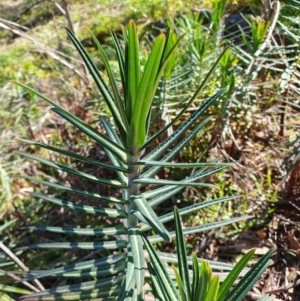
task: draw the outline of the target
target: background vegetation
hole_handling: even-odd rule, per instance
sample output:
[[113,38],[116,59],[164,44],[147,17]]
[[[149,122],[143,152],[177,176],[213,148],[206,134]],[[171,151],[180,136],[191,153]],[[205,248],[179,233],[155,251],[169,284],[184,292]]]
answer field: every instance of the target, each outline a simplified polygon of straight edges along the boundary
[[[257,27],[251,30],[257,34],[249,39],[246,32],[237,31],[243,47],[231,47],[198,100],[199,105],[225,84],[230,85],[220,103],[212,107],[208,113],[213,116],[213,121],[185,150],[176,160],[190,161],[220,158],[225,162],[235,162],[235,166],[206,180],[217,185],[213,190],[187,188],[179,202],[189,204],[203,200],[211,196],[240,195],[240,199],[200,211],[197,215],[189,216],[183,221],[188,226],[252,213],[254,217],[250,222],[242,223],[203,235],[188,237],[188,249],[206,258],[236,261],[240,253],[257,246],[257,255],[270,248],[276,248],[278,257],[274,259],[273,271],[279,271],[281,276],[278,286],[288,277],[297,278],[296,262],[299,247],[297,236],[299,166],[297,149],[298,125],[299,74],[297,67],[299,60],[298,28],[296,24],[300,19],[297,0],[282,4],[276,27],[284,36],[274,36],[273,47],[266,47],[262,53],[257,53],[266,37],[267,26],[262,20],[263,11],[261,3],[229,2],[224,12],[224,16],[241,11],[246,15],[252,14]],[[20,228],[39,224],[46,219],[49,225],[64,224],[77,224],[82,226],[105,225],[108,220],[84,216],[29,197],[24,191],[45,191],[45,187],[28,181],[23,176],[33,176],[53,181],[58,178],[62,182],[86,188],[88,184],[83,182],[77,183],[75,178],[26,160],[17,154],[16,150],[29,152],[53,159],[53,154],[19,142],[14,138],[27,138],[63,147],[94,159],[106,161],[103,151],[50,111],[48,106],[38,100],[36,96],[13,85],[7,80],[14,79],[26,84],[55,100],[88,123],[98,126],[99,116],[108,117],[108,111],[90,80],[77,53],[67,40],[64,27],[72,28],[97,61],[100,71],[103,67],[96,57],[96,50],[85,26],[91,29],[109,53],[112,44],[108,34],[109,26],[121,32],[120,24],[125,24],[132,18],[138,22],[140,33],[144,38],[144,50],[146,54],[150,36],[152,22],[195,8],[206,8],[213,10],[211,1],[130,1],[104,1],[77,1],[71,2],[33,1],[1,2],[0,7],[1,68],[0,73],[0,110],[1,154],[0,158],[1,190],[0,206],[1,228],[1,241],[11,249],[37,242],[59,241],[59,235],[46,234],[41,237]],[[157,131],[168,118],[173,118],[210,68],[218,54],[222,37],[218,29],[194,24],[191,17],[177,22],[169,21],[178,33],[189,32],[177,55],[177,67],[174,78],[165,80],[161,86],[161,95],[157,100],[157,107],[163,107],[168,113],[166,118],[158,114],[153,130]],[[15,252],[29,268],[55,267],[67,262],[73,262],[91,254],[77,252],[72,254],[51,250],[40,252]],[[179,175],[166,168],[160,173],[160,178],[177,179]],[[11,263],[3,259],[1,269],[13,270]],[[158,245],[162,249],[174,249],[174,245]],[[279,296],[289,298],[288,291],[282,290]],[[11,283],[10,279],[3,276],[0,283]],[[181,206],[174,197],[169,204]],[[282,266],[289,266],[293,272],[285,271]],[[47,192],[55,195],[58,191],[53,190]],[[100,175],[104,172],[100,169],[96,172]],[[79,168],[89,168],[83,164]],[[116,59],[111,55],[110,60]]]

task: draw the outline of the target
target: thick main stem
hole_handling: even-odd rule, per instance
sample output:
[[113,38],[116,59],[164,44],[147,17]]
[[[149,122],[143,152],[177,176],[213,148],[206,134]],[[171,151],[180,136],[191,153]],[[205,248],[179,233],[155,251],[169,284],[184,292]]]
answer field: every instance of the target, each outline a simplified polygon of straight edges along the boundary
[[[140,194],[139,193],[139,184],[135,183],[133,183],[134,180],[139,178],[140,176],[140,167],[135,165],[133,165],[133,163],[138,161],[140,157],[140,153],[137,154],[129,158],[128,159],[128,168],[131,172],[128,177],[128,196],[127,194],[128,200],[128,213],[131,211],[136,209],[134,204],[131,202],[129,200],[131,196]],[[136,227],[138,223],[138,219],[134,216],[132,214],[128,214],[127,223],[128,229],[133,228],[131,227]]]

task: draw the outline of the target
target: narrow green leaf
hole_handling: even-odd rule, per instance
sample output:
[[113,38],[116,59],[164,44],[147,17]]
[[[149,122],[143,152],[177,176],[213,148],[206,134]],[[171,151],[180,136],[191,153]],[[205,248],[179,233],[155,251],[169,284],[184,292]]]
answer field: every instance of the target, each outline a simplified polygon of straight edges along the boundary
[[145,161],[152,161],[157,159],[158,158],[168,150],[173,144],[175,142],[179,139],[181,135],[185,134],[187,130],[191,128],[191,127],[199,118],[212,104],[224,91],[224,89],[223,89],[218,92],[212,97],[210,98],[198,109],[186,120],[180,125],[176,131],[161,143],[153,150],[142,159]]
[[146,125],[147,117],[149,113],[152,102],[157,86],[154,86],[156,80],[161,58],[162,57],[165,40],[165,35],[160,35],[156,40],[153,46],[145,67],[141,80],[139,84],[136,98],[136,102],[134,104],[132,113],[132,117],[129,130],[127,144],[135,153],[142,146],[146,139]]
[[178,45],[183,39],[186,34],[186,33],[182,34],[177,40],[176,34],[169,28],[166,34],[166,41],[164,45],[163,55],[161,59],[161,62],[155,85],[157,86],[163,75],[167,76],[168,70],[165,69],[167,68],[172,68],[175,61],[176,54],[175,51],[177,49]]
[[[165,80],[169,80],[171,77],[172,73],[172,69],[174,68],[176,61],[176,55],[175,51],[173,52],[171,52],[172,49],[175,44],[177,39],[176,35],[173,30],[170,30],[170,28],[167,34],[167,37],[166,42],[167,40],[166,47],[166,54],[171,53],[169,60],[168,60],[165,68],[164,75]],[[164,55],[164,59],[166,59],[166,55]]]
[[50,109],[63,118],[68,121],[88,136],[93,139],[102,146],[108,149],[124,162],[126,162],[125,156],[126,152],[126,150],[120,146],[114,143],[109,139],[89,126],[84,123],[79,119],[73,118],[73,116],[68,116],[71,114],[67,114],[59,109],[55,108]]
[[[21,294],[28,295],[26,294],[31,294],[32,292],[21,288],[7,285],[1,284],[0,285],[0,291],[1,291],[12,293]],[[0,300],[2,300],[1,292],[0,293]]]
[[225,299],[224,298],[231,288],[236,280],[237,280],[239,275],[246,266],[249,261],[252,257],[255,251],[254,249],[248,252],[243,256],[231,271],[224,281],[222,283],[220,287],[217,301],[222,301]]
[[[170,30],[168,30],[166,36],[166,41],[164,44],[163,55],[162,53],[161,59],[160,66],[158,70],[157,76],[154,84],[154,88],[153,88],[151,93],[150,98],[153,99],[156,93],[158,86],[161,82],[162,77],[168,65],[169,61],[173,58],[175,54],[175,50],[177,47],[179,43],[183,38],[186,34],[181,35],[177,41],[175,41],[171,46],[170,43],[170,39],[171,35],[170,34]],[[146,139],[148,136],[148,134],[150,126],[152,110],[149,110],[149,112],[146,119],[146,129],[145,127]],[[144,147],[142,146],[140,150],[141,151],[143,151]]]
[[179,293],[181,298],[179,299],[182,301],[186,301],[190,299],[187,299],[186,292],[180,275],[177,269],[175,268],[177,267],[172,266],[175,276],[176,282],[178,287]]
[[[174,196],[178,193],[184,189],[184,186],[178,187],[177,188],[172,185],[168,186],[163,186],[159,188],[170,188],[165,190],[167,192],[164,194],[160,194],[157,196],[148,200],[149,203],[152,208],[154,208],[166,200],[170,199],[170,197]],[[157,193],[160,191],[158,190],[155,192]],[[174,214],[170,213],[172,216],[173,218],[173,215]]]
[[114,298],[109,298],[114,296],[118,296],[120,290],[118,285],[113,286],[108,288],[104,287],[103,288],[93,289],[82,291],[67,292],[63,293],[51,294],[40,296],[34,296],[30,295],[26,296],[24,296],[19,300],[26,301],[71,301],[94,300],[94,299],[99,300],[112,301],[116,299]]
[[100,267],[104,266],[111,265],[111,266],[115,264],[124,262],[125,264],[125,253],[121,253],[119,254],[111,255],[99,259],[95,259],[87,261],[76,263],[66,266],[61,267],[47,271],[39,272],[41,273],[36,274],[33,272],[28,272],[28,275],[29,274],[27,278],[21,280],[21,282],[25,281],[29,281],[45,277],[50,277],[53,275],[60,275],[64,273],[69,273],[67,272],[86,270],[92,268]]
[[163,285],[160,284],[160,280],[157,275],[151,263],[147,261],[147,265],[149,273],[151,278],[153,293],[157,301],[158,300],[164,300],[169,301],[169,300],[168,296],[164,290],[164,289]]
[[[124,60],[123,51],[119,41],[114,31],[112,30],[110,30],[116,54],[119,67],[119,71],[120,73],[123,91],[123,95],[127,95],[127,84],[126,77],[125,64]],[[123,141],[124,143],[127,141]]]
[[104,178],[97,177],[83,172],[72,169],[62,164],[53,162],[45,159],[40,158],[30,154],[21,152],[16,152],[23,156],[39,162],[46,165],[66,172],[85,179],[91,181],[92,181],[119,188],[127,188],[127,184],[125,183],[120,182],[116,180],[111,180]]
[[135,197],[134,195],[130,197],[130,200],[136,207],[146,220],[153,228],[164,240],[169,241],[171,240],[170,236],[168,232],[155,213],[147,201],[142,195],[136,196]]
[[3,301],[14,301],[16,300],[12,298],[8,295],[3,292],[0,291],[0,300]]
[[49,294],[58,294],[69,293],[79,291],[88,291],[94,289],[100,288],[106,289],[115,285],[117,285],[122,281],[123,277],[124,276],[112,276],[114,277],[110,277],[96,280],[97,281],[87,281],[69,285],[65,285],[48,289],[33,294],[27,297],[36,297],[45,296]]
[[177,207],[175,207],[174,210],[175,234],[176,233],[177,254],[178,258],[178,265],[180,276],[181,280],[182,278],[183,286],[186,297],[187,300],[191,300],[191,280],[189,274],[189,269],[187,261],[187,254],[184,237],[181,224],[180,217]]
[[273,253],[273,250],[269,250],[265,255],[261,257],[258,261],[247,273],[231,291],[225,296],[224,301],[241,301],[251,289],[261,276],[267,268],[269,265],[269,261]]
[[191,300],[196,300],[196,294],[199,284],[199,264],[197,256],[193,251],[192,256],[192,269],[193,273],[192,288]]
[[[218,262],[213,260],[207,260],[206,258],[206,260],[213,269],[225,271],[231,271],[234,267],[235,265],[222,262]],[[166,263],[171,263],[176,264],[178,263],[177,254],[175,254],[164,252],[157,251],[158,254],[161,259],[162,260]],[[192,257],[193,256],[188,256],[188,264],[191,265],[193,264]],[[249,268],[245,268],[243,272],[243,273],[248,271],[250,270]],[[198,258],[198,262],[201,263],[203,260],[204,259]]]
[[207,291],[206,296],[204,301],[216,301],[217,299],[219,287],[219,277],[220,276],[217,275],[213,276]]
[[[207,83],[212,74],[218,65],[223,56],[226,52],[229,46],[223,50],[223,51],[213,65],[196,91],[192,97],[186,104],[184,107],[176,117],[167,125],[155,134],[150,138],[147,141],[142,147],[143,150],[147,147],[156,139],[170,127],[177,122],[195,100],[198,96]],[[156,160],[152,158],[151,158],[151,160]]]
[[233,163],[221,163],[213,162],[215,163],[210,162],[198,163],[183,163],[159,161],[146,161],[143,160],[133,163],[133,165],[144,166],[158,166],[174,168],[188,168],[207,167],[229,167],[233,166]]
[[113,249],[126,248],[127,243],[125,242],[127,241],[119,240],[118,241],[114,241],[94,242],[68,242],[50,243],[32,244],[28,246],[18,248],[18,250],[41,249],[75,249],[96,250],[100,250],[98,249],[109,250]]
[[197,290],[195,296],[196,300],[203,301],[204,301],[207,293],[208,288],[210,283],[211,277],[211,269],[209,265],[206,261],[202,260],[200,266],[199,273],[198,278],[199,276],[199,285],[197,288]]
[[95,198],[99,199],[103,201],[121,204],[124,204],[128,202],[127,200],[120,198],[113,197],[100,195],[100,194],[87,191],[78,189],[71,187],[65,186],[58,184],[41,180],[32,177],[24,176],[23,177],[23,178],[39,183],[43,185],[47,185],[47,186],[59,189],[76,193]]
[[[209,200],[198,203],[179,209],[179,213],[181,217],[182,216],[199,210],[208,207],[212,206],[216,204],[237,198],[239,196],[230,196],[228,197]],[[162,223],[164,223],[170,221],[174,219],[174,215],[172,211],[170,213],[160,216],[159,217]],[[141,227],[141,231],[143,231],[150,230],[148,225],[144,225]],[[147,202],[151,205],[151,200]]]
[[136,281],[135,274],[135,268],[134,263],[133,256],[130,244],[127,244],[128,248],[127,258],[126,265],[126,272],[122,283],[121,290],[120,295],[119,293],[118,301],[122,301],[126,298],[131,295],[132,292],[131,292],[133,288],[134,288],[136,283],[134,282]]
[[3,225],[0,226],[0,235],[3,231],[4,230],[17,221],[17,219],[11,219],[13,220],[5,221],[4,220]]
[[129,96],[125,101],[129,101],[127,109],[129,109],[127,112],[127,117],[130,122],[132,122],[131,117],[133,113],[134,109],[137,104],[137,100],[138,88],[140,84],[141,72],[140,62],[139,43],[137,31],[137,28],[133,20],[130,20],[128,24],[128,33],[126,49],[127,51],[127,62],[128,66],[127,71],[127,81]]
[[180,187],[176,188],[173,186],[161,186],[163,187],[158,187],[158,188],[143,192],[142,194],[146,199],[150,201],[151,200],[157,198],[155,197],[160,197],[165,193],[169,193],[171,190],[180,189],[176,192],[178,192],[184,188]]
[[[117,135],[112,127],[105,119],[101,119],[101,122],[104,127],[107,134],[110,139],[117,144],[121,143],[120,142],[118,139]],[[112,153],[106,148],[104,148],[105,151],[109,158],[112,165],[120,168],[122,167],[124,163],[120,162],[120,160]],[[125,183],[128,182],[128,178],[125,176],[123,172],[119,171],[117,171],[117,174],[120,181]]]
[[[123,144],[120,139],[118,135],[113,127],[106,119],[102,118],[101,117],[101,122],[105,128],[106,130],[107,128],[107,134],[110,139],[115,143],[120,146],[123,147]],[[127,170],[127,163],[120,161],[120,164],[124,164],[122,165],[126,167]]]
[[144,278],[145,270],[144,252],[140,229],[136,228],[130,228],[128,232],[129,236],[129,240],[132,252],[133,258],[134,267],[135,279],[137,294],[139,296],[145,297],[143,295]]
[[202,179],[214,174],[223,170],[228,167],[219,167],[217,168],[212,169],[204,168],[196,171],[196,172],[186,179],[185,180],[186,182],[190,181]]
[[[129,128],[129,127],[122,99],[118,89],[117,82],[114,76],[111,68],[104,50],[103,48],[94,34],[89,30],[90,33],[95,44],[97,45],[99,53],[103,62],[105,66],[105,69],[108,75],[110,83],[113,93],[115,102],[119,113],[123,124],[124,124],[124,127],[118,128],[120,132],[125,128],[127,132]],[[126,132],[120,134],[123,136],[125,142],[126,140]]]
[[[131,210],[129,213],[134,216],[141,222],[148,225],[148,221],[145,218],[139,211],[135,210]],[[150,229],[152,229],[152,226],[149,226]]]
[[127,154],[125,149],[117,145],[115,145],[106,137],[89,126],[76,116],[72,114],[42,94],[31,88],[21,83],[14,81],[12,81],[12,82],[25,89],[33,93],[47,102],[59,110],[56,112],[59,112],[69,119],[66,120],[72,120],[81,130],[94,140],[101,145],[105,146],[109,149],[124,162],[126,162],[126,158]]
[[[41,300],[63,300],[84,300],[89,298],[93,299],[97,297],[105,297],[111,295],[113,296],[118,294],[118,290],[115,290],[116,286],[123,280],[123,276],[115,276],[107,278],[101,279],[94,281],[83,282],[76,284],[66,285],[53,288],[49,289],[26,296],[22,296],[22,300],[32,300],[36,301]],[[112,294],[114,290],[116,294]]]
[[[183,150],[183,149],[197,134],[201,128],[211,120],[211,118],[209,117],[196,126],[187,136],[180,140],[180,142],[173,148],[169,151],[169,153],[162,158],[161,161],[171,161],[179,152]],[[146,171],[147,172],[142,173],[142,177],[152,177],[159,172],[162,168],[162,166],[155,166]],[[180,136],[180,135],[175,137],[177,140]]]
[[[102,278],[105,277],[110,277],[124,272],[125,268],[125,262],[126,261],[111,265],[104,265],[100,267],[91,268],[87,269],[71,271],[67,272],[63,272],[59,274],[53,274],[48,277],[55,278],[65,278],[69,279],[72,278],[76,279],[81,278],[88,278],[90,279],[96,277]],[[35,278],[38,278],[43,277],[42,274],[48,271],[35,271],[30,273],[31,276],[35,276]]]
[[[179,184],[179,186],[178,187],[170,186],[165,186],[154,189],[153,190],[144,192],[143,195],[146,199],[150,199],[149,202],[150,203],[152,207],[156,206],[162,202],[165,199],[163,195],[164,194],[171,196],[174,195],[182,190],[182,189]],[[217,168],[209,170],[206,168],[201,169],[197,171],[189,177],[183,180],[185,183],[190,182],[201,179],[203,179],[220,171],[224,169],[224,167],[219,167],[221,168]],[[175,191],[173,195],[172,190]]]
[[43,199],[60,206],[66,207],[73,210],[82,211],[86,213],[98,215],[107,216],[111,218],[126,218],[127,216],[126,212],[122,210],[120,210],[109,208],[102,208],[86,205],[76,204],[70,201],[62,200],[38,193],[30,192],[30,195]]
[[[87,270],[75,271],[67,273],[60,274],[59,278],[64,278],[71,279],[69,278],[80,279],[84,278],[93,279],[98,278],[110,277],[114,275],[119,275],[124,273],[125,269],[125,262],[114,265],[108,266],[103,266],[96,268],[92,268]],[[54,275],[54,278],[57,278],[58,276]]]
[[[236,223],[240,221],[247,220],[245,219],[253,218],[253,216],[241,216],[243,217],[239,217],[228,219],[221,221],[209,223],[203,225],[191,227],[184,228],[183,231],[184,235],[186,235],[194,233],[198,233],[204,231],[213,229],[224,226],[229,224]],[[171,235],[173,235],[173,232],[170,232]]]
[[146,185],[151,184],[166,185],[185,186],[193,186],[191,187],[197,186],[213,188],[217,187],[216,186],[212,184],[204,183],[200,183],[185,181],[176,181],[159,179],[147,178],[141,178],[133,181],[133,183],[146,184]]
[[127,230],[121,225],[118,225],[114,227],[109,227],[100,229],[94,228],[78,228],[64,227],[42,226],[33,226],[23,227],[20,229],[47,231],[55,233],[71,234],[82,235],[100,236],[111,235],[117,235],[126,234]]
[[142,235],[142,240],[143,238],[144,245],[147,250],[152,264],[154,269],[157,276],[160,280],[161,286],[165,290],[168,297],[170,301],[176,301],[180,300],[180,297],[168,272],[164,264],[160,259],[156,251],[145,235]]
[[[216,222],[208,223],[207,224],[184,228],[183,231],[184,235],[194,234],[197,233],[214,229],[227,225],[244,220],[254,217],[252,216],[243,216],[241,217],[233,218]],[[153,235],[148,238],[151,243],[158,243],[163,241],[163,239],[158,235]],[[177,237],[175,231],[170,231],[169,234],[171,238]]]
[[70,30],[66,29],[68,35],[70,39],[78,51],[82,58],[86,66],[93,78],[97,86],[108,106],[111,112],[118,127],[122,133],[126,132],[126,127],[124,124],[121,116],[112,94],[109,89],[107,85],[103,79],[98,69],[87,52],[86,52],[84,48],[80,42]]
[[88,156],[83,156],[75,154],[75,153],[64,150],[41,143],[35,141],[24,139],[17,139],[20,141],[33,145],[47,149],[67,156],[95,166],[99,166],[108,169],[125,173],[129,173],[129,170],[121,167],[103,163],[98,160],[94,160],[87,157]]
[[[206,172],[204,172],[206,168],[196,171],[194,174],[187,178],[183,180],[179,181],[163,180],[161,179],[157,180],[152,178],[148,179],[143,178],[134,180],[135,183],[148,184],[152,184],[171,185],[178,186],[172,189],[176,189],[181,186],[196,186],[211,187],[215,187],[214,185],[210,184],[195,182],[191,182],[201,179],[205,178],[222,170],[227,167],[222,167],[218,168],[212,169]],[[156,196],[162,193],[163,192],[170,192],[170,186],[164,186],[166,187],[161,187],[161,189],[154,190],[149,192],[143,193],[143,196],[148,198],[150,196]],[[157,202],[153,200],[151,203],[153,207],[154,201],[155,203]]]

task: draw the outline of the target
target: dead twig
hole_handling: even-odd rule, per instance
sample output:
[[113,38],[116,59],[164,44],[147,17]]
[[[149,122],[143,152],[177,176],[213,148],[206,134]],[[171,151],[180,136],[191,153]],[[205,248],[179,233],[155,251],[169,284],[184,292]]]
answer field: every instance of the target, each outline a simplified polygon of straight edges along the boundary
[[[11,250],[6,247],[1,241],[0,244],[0,249],[2,249],[2,251],[16,263],[19,267],[25,271],[29,271],[29,269],[25,266],[23,262],[19,260],[19,258],[11,252]],[[45,289],[39,280],[35,279],[36,280],[33,280],[36,285],[39,289],[33,287],[28,283],[32,289],[33,289],[36,291],[45,290]]]
[[1,27],[14,33],[30,41],[42,51],[42,52],[47,54],[54,59],[58,61],[72,70],[83,79],[84,82],[88,85],[89,83],[88,78],[84,75],[72,64],[62,57],[61,53],[50,48],[44,44],[38,41],[29,35],[25,32],[17,28],[17,24],[15,27],[14,23],[1,18],[0,19],[0,27]]

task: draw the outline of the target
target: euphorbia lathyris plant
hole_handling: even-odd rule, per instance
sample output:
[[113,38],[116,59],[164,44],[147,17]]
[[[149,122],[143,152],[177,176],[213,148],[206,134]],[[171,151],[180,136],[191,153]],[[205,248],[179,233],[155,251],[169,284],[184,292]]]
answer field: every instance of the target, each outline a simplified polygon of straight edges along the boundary
[[[186,255],[183,235],[208,230],[242,220],[248,217],[240,217],[187,228],[180,230],[179,216],[193,212],[205,207],[229,200],[235,197],[227,197],[200,202],[182,209],[175,211],[176,231],[169,232],[164,224],[174,218],[172,211],[159,217],[155,212],[155,207],[181,192],[187,186],[212,186],[200,181],[230,165],[213,162],[195,163],[184,163],[171,161],[182,150],[212,118],[203,119],[203,113],[222,94],[223,90],[217,92],[192,114],[166,139],[157,146],[155,142],[159,136],[165,133],[170,126],[174,125],[197,97],[220,60],[221,55],[192,97],[170,123],[153,135],[149,135],[153,102],[159,84],[166,70],[169,76],[175,61],[175,50],[182,37],[176,40],[170,32],[158,36],[154,43],[145,64],[141,64],[137,30],[134,22],[130,21],[124,35],[125,51],[115,34],[111,32],[118,63],[120,81],[116,78],[104,51],[94,35],[91,36],[98,48],[100,57],[105,67],[108,83],[104,78],[88,54],[74,34],[67,29],[68,36],[80,54],[112,116],[113,124],[104,119],[100,121],[106,133],[98,131],[47,97],[20,83],[18,85],[32,92],[53,106],[52,110],[85,134],[103,148],[111,163],[105,163],[71,152],[35,141],[22,140],[26,142],[91,165],[111,170],[116,174],[114,179],[102,178],[64,165],[29,154],[22,154],[29,158],[82,179],[121,190],[121,196],[105,195],[33,178],[31,180],[55,188],[98,199],[101,203],[110,205],[98,207],[78,204],[75,200],[66,200],[39,193],[32,193],[33,196],[70,209],[118,220],[120,225],[104,228],[91,228],[36,226],[27,228],[65,234],[70,233],[109,238],[102,241],[77,242],[44,243],[26,246],[22,249],[51,248],[101,250],[111,254],[98,259],[90,260],[46,271],[32,271],[27,273],[24,282],[45,277],[70,277],[74,278],[91,277],[90,281],[48,289],[21,297],[23,301],[36,300],[143,300],[149,295],[145,293],[145,277],[150,274],[153,286],[153,293],[157,300],[179,300],[179,295],[182,300],[209,300],[205,290],[200,292],[206,299],[198,298],[199,287],[197,285],[204,275],[216,288],[219,284],[217,278],[210,279],[209,266],[204,263],[199,266],[195,254],[191,261]],[[172,240],[177,234],[179,272],[174,268],[178,288],[169,273],[167,263],[170,258],[167,253],[154,251],[153,243]],[[197,170],[189,176],[179,181],[160,179],[156,175],[165,167],[170,168],[191,168]],[[223,299],[247,262],[245,259],[225,286],[221,286],[218,294],[213,294],[210,300]],[[268,254],[259,268],[249,279],[253,282],[265,267],[270,254]],[[193,283],[189,272],[189,263],[193,268]],[[219,268],[227,270],[233,266],[223,264]],[[147,151],[150,145],[154,145],[151,151]]]

